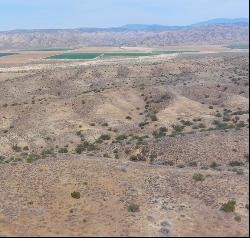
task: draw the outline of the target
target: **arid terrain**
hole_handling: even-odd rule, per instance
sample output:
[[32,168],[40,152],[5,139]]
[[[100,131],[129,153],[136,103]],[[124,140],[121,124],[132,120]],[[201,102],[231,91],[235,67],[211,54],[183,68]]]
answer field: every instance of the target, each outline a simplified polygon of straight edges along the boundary
[[[46,58],[59,52],[27,52],[0,58],[0,236],[147,236],[162,237],[177,236],[230,236],[243,237],[249,234],[249,52],[245,50],[230,50],[220,46],[193,46],[180,48],[186,50],[199,50],[195,53],[170,54],[166,56],[100,60],[50,60]],[[97,50],[83,47],[81,50],[85,52]],[[146,51],[149,49],[137,47],[134,51]],[[122,49],[112,48],[112,52]]]

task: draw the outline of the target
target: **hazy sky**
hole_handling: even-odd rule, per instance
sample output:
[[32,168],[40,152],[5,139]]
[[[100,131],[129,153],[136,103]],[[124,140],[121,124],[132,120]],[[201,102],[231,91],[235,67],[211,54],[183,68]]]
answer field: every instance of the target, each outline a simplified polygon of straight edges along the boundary
[[119,26],[131,23],[139,23],[173,25],[184,25],[214,18],[235,18],[248,17],[249,0],[0,0],[0,30],[42,28],[61,28],[92,27],[96,27]]

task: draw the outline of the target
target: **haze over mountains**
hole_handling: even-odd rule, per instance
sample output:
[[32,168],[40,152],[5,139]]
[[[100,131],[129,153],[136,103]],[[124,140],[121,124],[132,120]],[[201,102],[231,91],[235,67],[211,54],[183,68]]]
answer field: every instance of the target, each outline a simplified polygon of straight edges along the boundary
[[249,19],[244,18],[234,19],[227,19],[219,18],[186,26],[171,26],[139,24],[129,24],[121,27],[101,28],[87,28],[65,29],[51,29],[17,30],[0,32],[0,48],[23,48],[64,47],[93,46],[154,46],[159,46],[185,44],[225,44],[239,42],[249,42]]

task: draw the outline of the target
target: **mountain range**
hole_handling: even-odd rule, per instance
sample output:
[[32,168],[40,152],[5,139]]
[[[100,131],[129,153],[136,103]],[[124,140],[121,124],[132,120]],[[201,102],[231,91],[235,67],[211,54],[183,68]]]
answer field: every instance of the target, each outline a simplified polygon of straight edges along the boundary
[[185,26],[168,26],[153,24],[154,25],[140,24],[130,24],[119,27],[101,28],[90,28],[60,29],[45,29],[21,30],[4,31],[0,32],[0,48],[33,48],[56,47],[68,47],[91,46],[160,46],[184,44],[221,44],[245,42],[249,42],[249,19],[245,18],[231,19],[218,18]]

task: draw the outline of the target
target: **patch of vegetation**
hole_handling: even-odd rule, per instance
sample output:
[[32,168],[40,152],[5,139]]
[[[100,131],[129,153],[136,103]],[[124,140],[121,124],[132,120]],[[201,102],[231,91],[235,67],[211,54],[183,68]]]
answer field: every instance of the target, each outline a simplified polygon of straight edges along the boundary
[[190,163],[189,161],[189,166],[193,167],[197,167],[198,165],[199,164],[195,161],[191,161]]
[[124,135],[118,135],[120,136],[116,137],[116,142],[119,143],[120,143],[128,138],[127,135],[123,134]]
[[228,164],[233,167],[243,166],[245,164],[243,162],[239,161],[232,161]]
[[144,157],[142,154],[136,154],[138,155],[134,155],[130,156],[129,160],[135,162],[146,161],[145,155]]
[[184,130],[185,126],[179,125],[172,125],[172,127],[175,131],[176,133],[180,133]]
[[213,124],[217,127],[215,129],[219,130],[223,130],[232,129],[234,128],[234,125],[221,122],[217,120],[214,120]]
[[158,119],[156,115],[154,114],[150,116],[152,122],[153,121],[158,121]]
[[199,180],[201,182],[205,180],[205,179],[204,175],[200,174],[201,173],[197,173],[193,175],[193,179],[198,182]]
[[244,115],[249,113],[249,110],[244,110],[246,111],[242,110],[240,110],[235,112],[234,112],[230,115]]
[[245,154],[244,157],[247,163],[248,161],[249,163],[249,154]]
[[234,212],[235,210],[236,202],[235,200],[231,200],[226,203],[222,205],[220,210],[221,210],[227,213]]
[[31,163],[36,161],[40,159],[41,159],[40,155],[35,154],[31,154],[27,156],[29,157],[26,158],[27,163]]
[[29,147],[28,146],[24,146],[23,149],[24,151],[28,151],[29,149]]
[[51,149],[43,149],[41,153],[42,156],[53,155],[54,153],[54,149],[50,148]]
[[181,120],[180,122],[185,126],[192,126],[193,124],[193,123],[189,121]]
[[60,148],[58,151],[58,153],[64,153],[62,154],[68,153],[68,149],[66,148]]
[[16,152],[21,152],[22,150],[22,148],[16,145],[12,146],[12,149]]
[[162,127],[157,130],[153,132],[153,136],[156,138],[160,138],[165,137],[168,130],[166,127]]
[[174,162],[169,160],[170,161],[164,161],[163,160],[162,165],[167,166],[174,166]]
[[71,193],[71,197],[75,199],[80,199],[81,195],[80,196],[80,192],[77,192],[75,191]]
[[241,216],[240,215],[236,215],[234,219],[235,221],[240,222],[241,222]]
[[85,141],[81,144],[77,145],[77,146],[75,150],[76,153],[81,154],[84,152],[88,152],[96,150],[97,148],[95,144]]
[[215,162],[212,162],[210,166],[210,168],[215,169],[215,170],[219,168],[220,166],[221,165]]
[[129,204],[127,209],[129,213],[130,212],[135,213],[135,212],[139,212],[140,210],[140,209],[139,205],[132,203],[130,204]]
[[141,122],[139,125],[140,128],[143,129],[144,129],[145,126],[149,124],[149,122]]
[[111,139],[111,136],[107,134],[104,134],[100,136],[99,139],[102,140],[106,141]]

